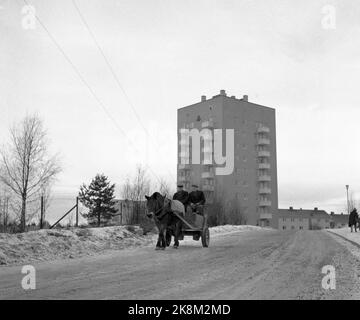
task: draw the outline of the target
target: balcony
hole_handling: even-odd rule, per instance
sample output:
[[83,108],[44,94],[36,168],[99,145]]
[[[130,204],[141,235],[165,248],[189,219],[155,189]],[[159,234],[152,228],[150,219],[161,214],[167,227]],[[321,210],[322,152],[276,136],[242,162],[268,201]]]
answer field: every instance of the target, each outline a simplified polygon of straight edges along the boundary
[[189,158],[190,154],[189,151],[180,151],[179,154],[180,157],[183,158]]
[[259,202],[259,206],[262,207],[266,207],[271,206],[271,201],[269,200],[260,200]]
[[270,140],[267,138],[259,138],[257,142],[258,145],[268,145],[270,144]]
[[210,120],[202,122],[202,128],[214,128],[214,124],[213,120]]
[[[201,165],[206,166],[208,167],[206,168],[212,168],[214,165],[212,161],[210,161],[210,158],[206,158],[206,161],[207,159],[209,163],[204,163]],[[205,159],[204,160],[205,162]]]
[[272,214],[270,213],[261,213],[260,215],[260,219],[272,219]]
[[271,194],[271,189],[269,188],[260,188],[259,190],[259,194]]
[[259,176],[258,177],[258,181],[262,182],[263,181],[267,182],[271,181],[271,176],[267,175],[261,175]]
[[269,128],[264,126],[260,126],[257,131],[259,132],[257,133],[269,133],[270,131],[270,129]]
[[190,164],[179,164],[178,167],[179,170],[191,170],[191,168]]
[[189,182],[190,181],[190,177],[186,176],[179,176],[178,179],[178,181],[182,183]]
[[214,191],[215,189],[214,185],[203,185],[202,190],[205,191]]
[[259,164],[258,168],[261,169],[270,169],[270,163],[259,163]]
[[258,157],[270,157],[270,152],[268,151],[258,151]]
[[215,177],[214,172],[202,172],[201,178],[202,177],[204,179],[213,179]]

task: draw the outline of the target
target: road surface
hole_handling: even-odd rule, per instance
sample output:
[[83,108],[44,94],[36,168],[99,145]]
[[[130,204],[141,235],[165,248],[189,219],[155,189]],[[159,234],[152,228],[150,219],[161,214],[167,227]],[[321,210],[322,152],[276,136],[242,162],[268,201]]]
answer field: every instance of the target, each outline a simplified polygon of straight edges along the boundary
[[[269,231],[248,231],[240,233],[236,232],[212,237],[210,248],[202,248],[199,242],[188,240],[177,250],[170,248],[164,251],[155,251],[153,247],[148,247],[117,251],[96,256],[69,260],[35,263],[37,286],[36,290],[25,291],[21,287],[21,266],[9,267],[0,267],[0,299],[355,299],[359,291],[359,263],[349,251],[325,231],[307,231],[291,232]],[[336,269],[336,290],[322,290],[321,282],[324,275],[320,271],[324,265],[333,265]]]

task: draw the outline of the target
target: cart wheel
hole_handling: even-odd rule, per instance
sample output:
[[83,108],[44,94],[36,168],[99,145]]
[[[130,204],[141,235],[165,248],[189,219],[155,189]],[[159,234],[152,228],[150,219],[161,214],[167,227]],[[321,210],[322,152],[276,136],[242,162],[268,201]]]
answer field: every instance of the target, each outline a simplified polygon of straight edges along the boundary
[[207,247],[209,246],[210,238],[210,233],[208,227],[206,227],[202,232],[201,237],[202,245],[203,247]]

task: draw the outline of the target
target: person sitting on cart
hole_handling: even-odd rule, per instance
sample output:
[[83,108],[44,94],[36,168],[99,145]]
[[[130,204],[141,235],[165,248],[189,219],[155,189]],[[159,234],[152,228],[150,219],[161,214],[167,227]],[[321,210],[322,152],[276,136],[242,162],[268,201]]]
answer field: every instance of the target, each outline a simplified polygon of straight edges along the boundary
[[206,200],[203,191],[199,190],[199,188],[197,185],[193,184],[192,186],[192,190],[189,195],[189,207],[191,208],[192,212],[195,212],[201,215],[203,215],[203,211],[204,205]]
[[189,198],[189,193],[183,189],[183,185],[178,185],[177,187],[177,191],[173,196],[173,200],[177,200],[181,202],[184,206],[185,212],[186,212],[188,204]]

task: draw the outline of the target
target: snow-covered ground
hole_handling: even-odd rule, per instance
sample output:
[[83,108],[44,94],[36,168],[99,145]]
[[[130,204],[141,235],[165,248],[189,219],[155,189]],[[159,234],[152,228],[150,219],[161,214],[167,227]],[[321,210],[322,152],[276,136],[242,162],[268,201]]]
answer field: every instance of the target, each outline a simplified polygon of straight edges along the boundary
[[[130,232],[126,226],[117,226],[113,227],[93,228],[83,228],[44,230],[34,231],[18,234],[0,234],[0,265],[8,265],[25,263],[31,261],[44,261],[69,258],[77,258],[86,255],[91,255],[110,250],[117,250],[127,248],[133,248],[155,244],[157,238],[157,234],[142,235],[142,230],[137,227]],[[236,232],[271,230],[259,227],[246,225],[242,226],[224,225],[210,228],[210,235],[215,237],[229,233]],[[192,237],[185,237],[184,244],[193,242]]]
[[360,260],[360,231],[356,232],[351,232],[349,227],[345,228],[333,229],[328,229],[327,231],[337,235],[333,235],[334,240],[335,240],[341,243],[359,260]]
[[9,264],[15,264],[30,261],[44,261],[62,258],[73,258],[98,253],[107,250],[128,248],[140,246],[152,243],[154,236],[144,236],[135,229],[135,232],[130,232],[125,226],[117,226],[115,227],[93,228],[77,228],[66,230],[61,229],[32,231],[31,232],[16,234],[0,234],[0,265]]
[[332,232],[341,236],[359,245],[360,247],[360,231],[356,232],[352,231],[351,233],[350,228],[340,228],[338,229],[329,229],[328,231]]
[[251,231],[255,231],[266,230],[270,231],[275,229],[267,228],[265,228],[256,226],[248,225],[220,225],[222,226],[218,226],[210,228],[211,235],[212,234],[218,234],[218,233],[222,234],[232,232]]

